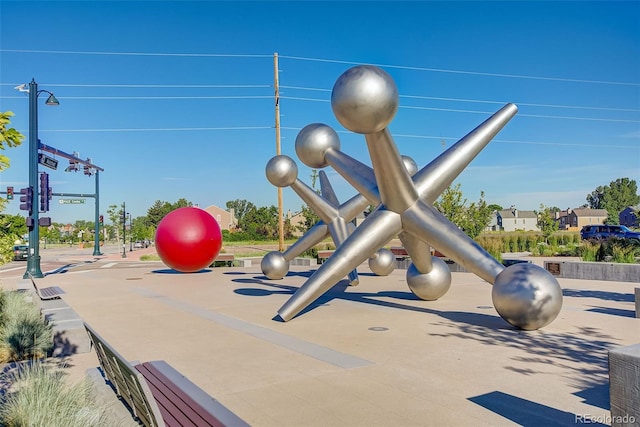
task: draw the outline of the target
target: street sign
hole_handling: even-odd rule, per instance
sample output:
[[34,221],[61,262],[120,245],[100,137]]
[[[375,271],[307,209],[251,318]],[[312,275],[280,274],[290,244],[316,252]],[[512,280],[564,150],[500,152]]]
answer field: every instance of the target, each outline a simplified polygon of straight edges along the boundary
[[45,155],[46,154],[40,153],[39,153],[38,157],[39,163],[54,170],[56,170],[57,169],[58,161],[55,159]]
[[83,204],[85,203],[85,199],[59,199],[59,204]]

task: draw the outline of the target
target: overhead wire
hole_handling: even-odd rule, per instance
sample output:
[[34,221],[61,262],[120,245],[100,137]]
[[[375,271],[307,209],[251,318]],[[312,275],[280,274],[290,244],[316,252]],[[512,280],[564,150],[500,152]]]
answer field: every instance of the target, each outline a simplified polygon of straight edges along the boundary
[[[592,84],[640,86],[640,83],[539,76],[472,71],[387,64],[370,64],[381,67],[420,71],[487,76],[505,78],[516,78]],[[217,54],[195,53],[141,52],[124,52],[45,50],[0,49],[0,52],[58,54],[144,56],[247,58],[272,58],[272,54]],[[53,83],[46,86],[61,87],[131,88],[229,88],[233,89],[244,88],[271,88],[273,85],[243,85],[235,84],[213,85],[141,84],[83,84]],[[250,95],[240,96],[231,95],[227,96],[81,96],[58,97],[62,99],[129,100],[182,99],[272,99],[272,95]],[[53,132],[92,132],[143,131],[226,130],[271,129],[272,126],[247,126],[243,127],[160,128],[90,129],[45,130]],[[516,102],[517,105],[535,107],[610,111],[619,112],[638,112],[640,109],[588,106],[577,106]],[[599,121],[605,122],[638,123],[638,120],[546,115],[540,114],[527,114],[519,113],[518,117],[527,117],[551,119]],[[401,98],[454,102],[497,104],[504,104],[504,102],[491,100],[420,96],[421,95],[400,95]],[[363,62],[284,55],[279,55],[280,58],[290,60],[359,65]],[[404,105],[398,108],[437,111],[482,114],[493,114],[491,112],[472,110]],[[534,144],[603,147],[599,145],[550,143],[530,141],[505,140],[501,142]],[[330,100],[285,95],[281,93],[279,98],[306,102],[330,102]],[[281,85],[283,89],[330,92],[328,89]],[[397,134],[396,137],[425,138],[443,138],[439,137]],[[618,148],[635,148],[631,147],[619,146]],[[8,96],[3,98],[18,98]]]

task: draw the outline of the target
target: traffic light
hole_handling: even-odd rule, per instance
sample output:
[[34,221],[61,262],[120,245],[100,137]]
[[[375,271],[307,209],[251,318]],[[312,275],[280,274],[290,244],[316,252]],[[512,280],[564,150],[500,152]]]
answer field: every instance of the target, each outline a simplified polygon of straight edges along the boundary
[[[84,174],[90,176],[93,174],[93,168],[88,165],[89,164],[84,164]],[[87,160],[90,164],[92,160],[93,159],[89,158]]]
[[30,216],[32,213],[32,208],[33,190],[31,186],[20,189],[21,194],[20,199],[21,204],[20,205],[20,210],[24,210],[28,211]]
[[69,165],[65,170],[65,171],[70,172],[76,172],[80,169],[79,164],[79,162],[74,160],[69,160]]
[[99,225],[102,226],[104,225],[104,219],[103,215],[99,215]]
[[49,182],[49,175],[45,172],[40,173],[40,212],[47,212],[49,209],[49,189],[50,191]]
[[14,187],[12,186],[8,186],[7,189],[7,200],[13,200],[14,198]]

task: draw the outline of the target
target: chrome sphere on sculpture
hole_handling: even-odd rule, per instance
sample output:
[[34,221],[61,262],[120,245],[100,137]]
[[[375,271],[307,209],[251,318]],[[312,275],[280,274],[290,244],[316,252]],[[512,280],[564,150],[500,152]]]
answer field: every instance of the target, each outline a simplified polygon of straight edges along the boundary
[[336,132],[330,127],[321,123],[315,123],[306,126],[298,133],[295,143],[295,150],[298,157],[305,165],[317,169],[326,167],[328,165],[325,159],[325,152],[329,149],[340,150],[340,140]]
[[501,317],[511,324],[521,329],[528,330],[533,330],[541,328],[553,321],[560,312],[562,305],[562,290],[558,282],[551,274],[541,267],[530,263],[510,265],[497,276],[492,289],[492,298],[494,306]]
[[347,129],[353,132],[364,134],[379,132],[387,127],[394,117],[397,111],[399,103],[399,97],[397,88],[391,76],[378,67],[364,65],[351,68],[342,74],[337,80],[332,90],[331,103],[334,114],[338,121]]
[[298,170],[296,163],[289,157],[285,155],[278,155],[269,160],[266,167],[266,176],[270,183],[278,187],[286,187],[291,185],[297,180]]
[[377,251],[369,258],[368,265],[372,272],[378,276],[387,276],[394,270],[395,266],[395,256],[389,249],[382,248]]
[[411,157],[403,155],[402,158],[403,163],[405,168],[408,172],[410,176],[413,176],[418,170],[418,166],[416,162]]
[[406,281],[411,291],[420,299],[429,301],[436,300],[444,295],[449,289],[451,285],[451,273],[447,264],[441,259],[437,257],[432,257],[432,270],[428,273],[420,273],[413,263],[409,267],[406,274]]
[[262,258],[261,263],[261,269],[264,275],[270,279],[275,280],[284,278],[289,270],[289,263],[281,252],[277,251],[273,251],[268,253]]

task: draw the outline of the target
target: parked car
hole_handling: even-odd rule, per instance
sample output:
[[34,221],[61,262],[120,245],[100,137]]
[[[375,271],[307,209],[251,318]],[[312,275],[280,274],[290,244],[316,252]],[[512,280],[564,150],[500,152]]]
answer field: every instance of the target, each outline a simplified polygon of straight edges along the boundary
[[136,241],[134,244],[134,248],[147,248],[151,245],[150,244],[149,240],[145,240],[141,241]]
[[28,256],[28,246],[26,245],[15,245],[13,248],[13,252],[14,256],[13,259],[17,261],[26,260],[27,260]]
[[636,232],[631,230],[625,226],[621,225],[587,225],[582,228],[580,232],[581,238],[584,240],[606,240],[610,238],[632,239],[640,242],[640,232]]

